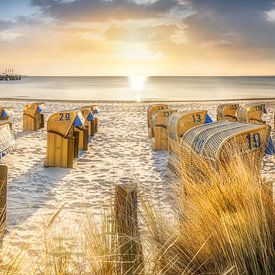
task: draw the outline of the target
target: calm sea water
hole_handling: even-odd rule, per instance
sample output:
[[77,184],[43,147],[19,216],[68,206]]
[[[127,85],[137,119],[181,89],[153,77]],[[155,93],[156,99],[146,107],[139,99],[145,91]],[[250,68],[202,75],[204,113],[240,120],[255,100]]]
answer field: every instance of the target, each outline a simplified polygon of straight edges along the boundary
[[0,81],[0,97],[17,98],[69,99],[82,100],[155,100],[203,100],[226,99],[265,98],[275,98],[275,77],[147,77],[149,78],[141,77],[23,77],[22,81]]

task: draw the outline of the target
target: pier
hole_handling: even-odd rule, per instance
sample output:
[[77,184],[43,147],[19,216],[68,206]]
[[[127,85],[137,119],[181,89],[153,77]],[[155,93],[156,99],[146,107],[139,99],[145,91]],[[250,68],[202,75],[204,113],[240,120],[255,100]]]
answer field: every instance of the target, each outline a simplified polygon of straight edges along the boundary
[[5,72],[0,74],[0,81],[6,81],[21,80],[21,75],[15,74],[13,71],[13,69],[6,69]]

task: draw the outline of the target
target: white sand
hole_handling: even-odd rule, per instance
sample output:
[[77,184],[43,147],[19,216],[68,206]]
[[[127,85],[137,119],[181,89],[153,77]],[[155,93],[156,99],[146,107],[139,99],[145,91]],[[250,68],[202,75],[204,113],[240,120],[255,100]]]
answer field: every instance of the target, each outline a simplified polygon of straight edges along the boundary
[[[33,237],[38,235],[53,212],[64,203],[64,209],[59,218],[65,231],[66,226],[71,226],[76,223],[81,223],[86,208],[91,209],[95,214],[100,214],[103,208],[109,206],[113,193],[114,184],[123,176],[135,176],[138,180],[139,190],[144,199],[159,207],[165,213],[169,213],[173,203],[172,183],[176,183],[178,179],[167,167],[167,152],[154,152],[151,148],[150,140],[147,136],[147,111],[148,104],[128,103],[110,103],[98,104],[101,111],[99,115],[99,132],[89,144],[89,151],[83,152],[73,169],[51,168],[43,168],[46,148],[46,129],[35,132],[22,133],[22,109],[26,102],[14,101],[2,101],[1,105],[15,107],[13,121],[13,126],[16,143],[15,150],[2,161],[9,166],[7,219],[8,230],[4,238],[4,244],[9,243],[10,249],[16,250]],[[170,103],[171,107],[182,110],[198,108],[207,109],[212,118],[216,118],[216,107],[220,102],[200,103]],[[47,120],[48,115],[56,111],[79,107],[83,104],[75,103],[59,103],[47,102],[44,112]],[[263,175],[269,179],[275,179],[275,161],[272,156],[264,160]],[[275,102],[267,101],[270,120],[275,109]]]

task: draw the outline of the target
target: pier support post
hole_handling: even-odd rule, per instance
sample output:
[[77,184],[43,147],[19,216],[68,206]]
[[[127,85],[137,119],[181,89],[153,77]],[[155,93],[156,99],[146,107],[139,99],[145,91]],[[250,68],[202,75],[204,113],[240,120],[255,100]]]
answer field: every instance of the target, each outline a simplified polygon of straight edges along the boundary
[[129,178],[122,178],[115,188],[115,220],[117,237],[118,245],[119,263],[117,269],[118,274],[141,274],[143,270],[143,256],[139,230],[138,226],[137,201],[137,186],[135,182]]

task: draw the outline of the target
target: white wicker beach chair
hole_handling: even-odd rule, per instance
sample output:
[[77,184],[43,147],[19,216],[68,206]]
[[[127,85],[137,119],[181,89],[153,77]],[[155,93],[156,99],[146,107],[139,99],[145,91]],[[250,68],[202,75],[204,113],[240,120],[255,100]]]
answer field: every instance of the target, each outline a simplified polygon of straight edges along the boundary
[[[225,166],[235,159],[236,154],[241,157],[248,166],[259,171],[268,142],[270,135],[270,125],[261,125],[238,123],[225,121],[221,121],[207,125],[198,126],[190,130],[182,137],[180,146],[183,148],[181,157],[186,162],[190,162],[191,167],[194,163],[193,161],[197,155],[202,156],[210,165],[216,169],[219,169],[219,165]],[[190,154],[187,157],[186,154]]]

